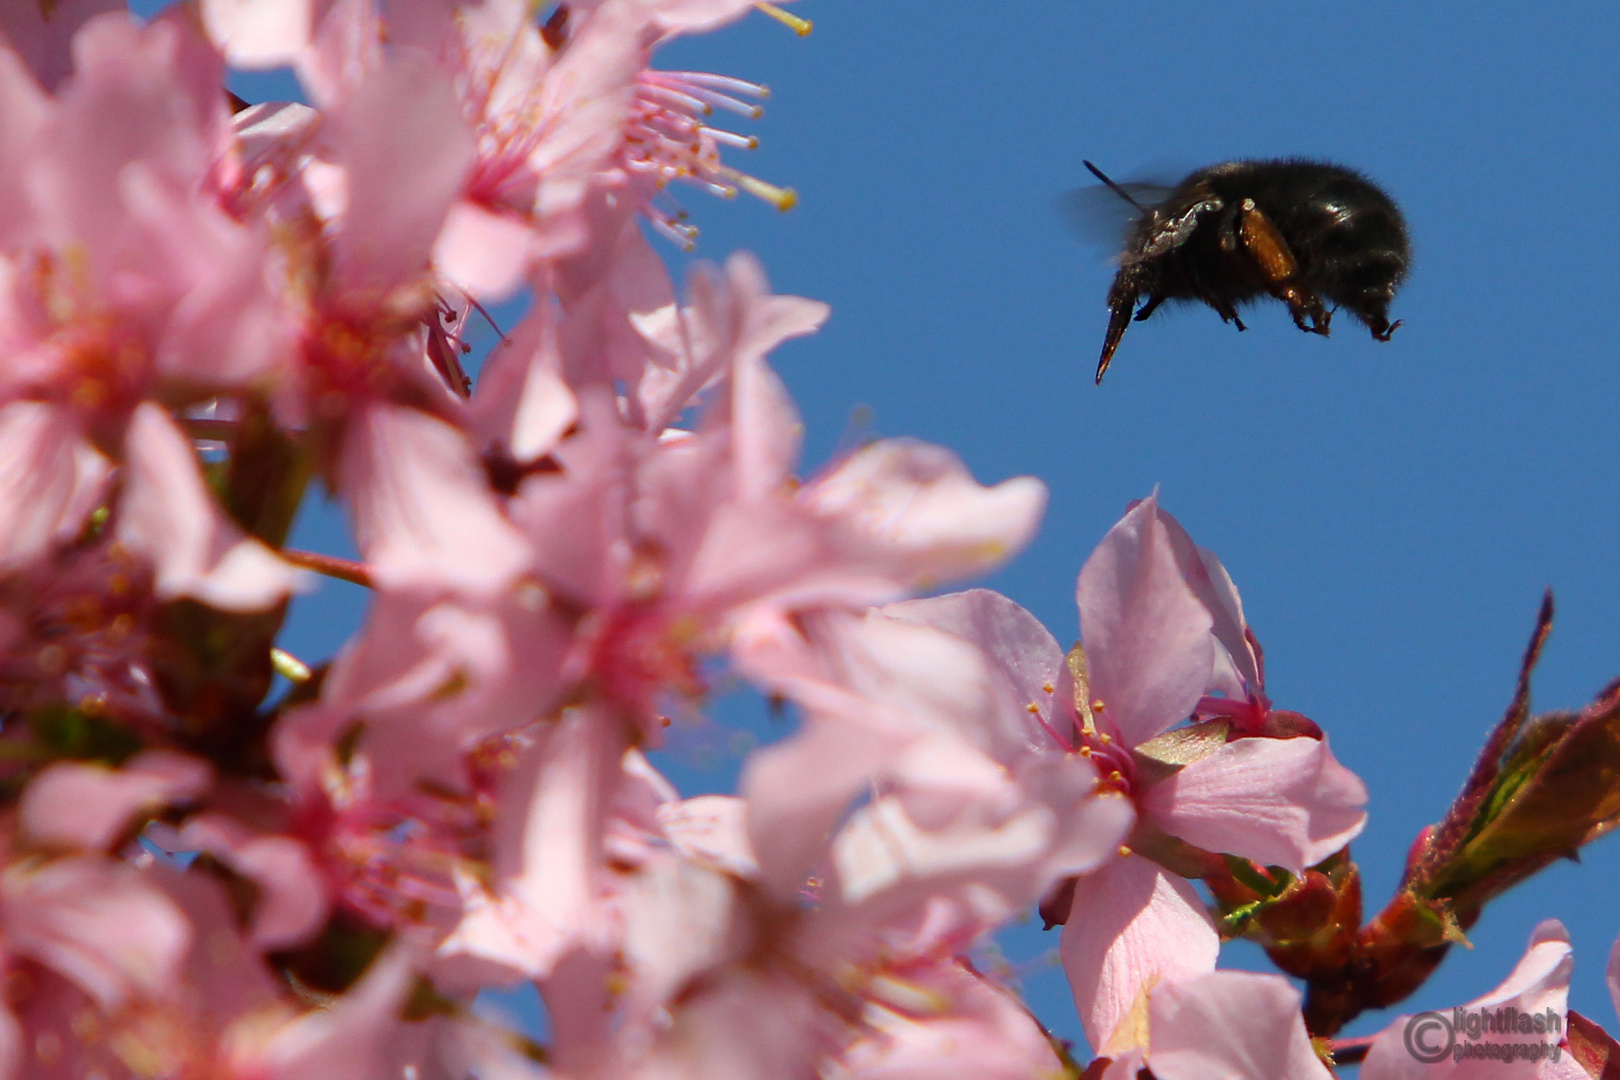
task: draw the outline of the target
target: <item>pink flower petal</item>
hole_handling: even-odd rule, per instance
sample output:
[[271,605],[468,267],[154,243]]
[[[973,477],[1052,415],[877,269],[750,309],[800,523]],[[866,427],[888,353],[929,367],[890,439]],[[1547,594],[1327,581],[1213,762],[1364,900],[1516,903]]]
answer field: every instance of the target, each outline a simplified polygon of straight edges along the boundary
[[1519,1058],[1509,1061],[1477,1057],[1459,1059],[1446,1055],[1431,1063],[1421,1061],[1410,1051],[1414,1037],[1420,1049],[1440,1051],[1469,1043],[1523,1043],[1540,1041],[1549,1048],[1558,1045],[1564,1025],[1573,959],[1568,934],[1562,923],[1550,918],[1533,929],[1525,954],[1504,982],[1491,992],[1462,1006],[1460,1011],[1515,1009],[1520,1016],[1544,1016],[1550,1011],[1558,1022],[1558,1032],[1478,1032],[1475,1036],[1452,1028],[1456,1010],[1436,1014],[1440,1023],[1427,1023],[1421,1032],[1411,1027],[1412,1016],[1399,1016],[1376,1038],[1361,1067],[1361,1080],[1527,1080],[1551,1077],[1550,1062]]
[[446,280],[486,303],[499,302],[511,296],[522,283],[529,266],[534,239],[533,231],[525,221],[512,217],[493,213],[463,199],[452,206],[433,249],[433,263]]
[[92,855],[55,860],[37,869],[11,868],[0,883],[7,950],[55,969],[110,1011],[138,993],[164,997],[180,988],[180,969],[192,940],[190,923],[171,899],[137,869]]
[[373,296],[420,277],[427,270],[436,238],[472,164],[474,143],[449,80],[423,57],[396,53],[368,75],[331,115],[328,138],[347,174],[348,202],[337,243],[340,272],[347,287]]
[[[751,497],[778,485],[797,461],[801,425],[797,413],[762,359],[785,340],[815,332],[826,319],[830,309],[825,304],[796,297],[771,295],[762,269],[752,256],[738,253],[728,260],[722,275],[702,263],[693,268],[688,281],[689,305],[677,312],[672,304],[653,315],[631,318],[644,334],[659,341],[676,359],[670,369],[649,365],[638,390],[647,414],[649,431],[662,429],[707,386],[731,372],[736,381],[730,410],[716,410],[715,417],[734,417],[740,444],[737,457],[744,463],[763,457],[769,463],[758,480],[746,464],[739,466],[741,490]],[[775,444],[775,452],[761,452]]]
[[799,1080],[816,1077],[819,1064],[837,1048],[843,1026],[819,1008],[810,990],[797,981],[768,970],[757,972],[734,968],[676,1014],[673,1024],[659,1036],[639,1076],[697,1078],[705,1080],[759,1080],[764,1077]]
[[31,781],[24,790],[18,807],[21,829],[31,843],[47,847],[100,851],[121,837],[134,818],[167,806],[188,804],[211,784],[211,770],[204,762],[171,751],[154,749],[142,752],[117,769],[93,763],[64,761],[50,765]]
[[[9,49],[0,48],[0,242],[9,247],[30,236],[38,226],[26,196],[25,180],[29,165],[36,160],[35,141],[48,122],[51,104],[18,55]],[[39,13],[38,5],[0,5],[0,29],[7,33],[14,48],[18,45],[9,21],[19,13]],[[88,0],[99,5],[103,0]],[[55,80],[45,80],[52,86]]]
[[1620,1015],[1620,938],[1617,939],[1611,950],[1606,971],[1606,981],[1616,1012]]
[[464,435],[444,422],[414,409],[375,402],[350,419],[339,462],[341,489],[353,511],[357,541],[378,583],[387,588],[463,589],[478,592],[506,589],[524,568],[530,553],[520,534],[504,518]]
[[446,954],[465,953],[509,966],[533,978],[545,978],[565,951],[574,947],[602,947],[606,937],[605,913],[599,901],[605,877],[602,842],[606,816],[620,780],[627,733],[611,710],[572,709],[548,725],[502,786],[495,838],[496,888],[492,895],[477,891],[469,897],[468,913],[440,951]]
[[556,335],[556,313],[542,300],[486,359],[468,410],[468,428],[480,445],[502,448],[516,463],[529,464],[551,452],[579,414],[578,402],[562,375]]
[[1082,568],[1076,592],[1093,695],[1106,705],[1099,723],[1113,725],[1129,747],[1139,745],[1188,716],[1207,686],[1214,658],[1211,615],[1185,582],[1169,528],[1159,511],[1155,495],[1134,506],[1110,531]]
[[1152,991],[1150,1009],[1151,1050],[1149,1056],[1153,1075],[1160,1080],[1230,1080],[1233,1076],[1253,1080],[1331,1080],[1332,1075],[1316,1055],[1300,1015],[1300,994],[1282,976],[1236,971],[1215,971],[1195,978],[1167,981]]
[[249,937],[253,945],[264,950],[286,949],[304,942],[325,924],[329,908],[328,888],[307,846],[289,836],[256,834],[238,823],[213,813],[190,817],[177,834],[178,850],[208,852],[258,888]]
[[395,1043],[408,1030],[397,1014],[410,988],[413,971],[407,950],[395,947],[374,960],[358,983],[325,1008],[312,1010],[281,1029],[258,1056],[253,1074],[273,1080],[350,1080],[361,1077],[402,1075],[394,1060]]
[[971,1077],[975,1080],[1023,1080],[1064,1075],[1064,1069],[1040,1025],[1011,994],[957,963],[947,963],[879,981],[889,992],[882,1000],[890,1007],[871,1010],[872,1030],[844,1052],[826,1076],[840,1080],[939,1080],[943,1076]]
[[10,50],[26,62],[41,86],[51,93],[73,71],[72,40],[85,23],[101,14],[125,11],[125,4],[119,0],[61,0],[48,6],[34,3],[0,4],[0,29]]
[[1358,777],[1335,760],[1326,741],[1300,737],[1291,739],[1239,738],[1148,788],[1138,796],[1143,813],[1168,833],[1209,851],[1236,855],[1298,874],[1347,844],[1365,826],[1367,790]]
[[1253,647],[1246,637],[1247,625],[1238,591],[1224,567],[1213,553],[1196,545],[1174,517],[1160,509],[1158,514],[1167,531],[1188,585],[1213,617],[1212,633],[1230,655],[1234,667],[1248,690],[1259,692],[1261,686],[1260,672]]
[[679,852],[687,858],[744,879],[756,877],[759,871],[758,861],[749,838],[746,801],[736,797],[713,795],[692,798],[660,807],[656,817]]
[[[1035,717],[1052,723],[1055,696],[1064,666],[1064,653],[1054,637],[1031,613],[1001,594],[983,588],[931,598],[890,604],[880,610],[889,617],[933,627],[966,640],[984,652],[999,674],[1008,681],[1015,702],[1020,706],[1012,715],[1020,722],[1011,739],[1047,752],[1058,749],[1054,739]],[[1033,713],[1027,708],[1030,704],[1038,706]]]
[[1089,1043],[1101,1053],[1110,1053],[1110,1037],[1143,996],[1160,980],[1204,974],[1214,969],[1220,939],[1204,907],[1189,882],[1134,854],[1120,858],[1077,880],[1071,910],[1062,934],[1060,953]]
[[202,0],[201,12],[210,37],[219,45],[233,66],[248,68],[267,68],[291,65],[310,46],[314,0]]
[[0,566],[17,567],[41,558],[53,544],[72,539],[83,527],[85,519],[102,497],[110,465],[86,440],[68,409],[33,401],[16,401],[0,409]]
[[834,827],[845,814],[852,798],[869,783],[875,769],[893,756],[904,743],[906,737],[862,724],[812,716],[793,738],[749,755],[739,786],[749,806],[748,820],[753,849],[759,857],[761,885],[780,899],[796,897],[812,869],[819,863]]
[[1046,490],[1041,481],[1023,476],[987,488],[977,484],[954,454],[942,448],[902,438],[880,442],[856,452],[831,471],[806,486],[799,499],[820,517],[832,521],[906,568],[909,581],[928,584],[984,572],[1002,563],[1026,545],[1033,536],[1045,506]]
[[142,265],[146,238],[130,228],[124,191],[128,169],[137,167],[184,191],[203,185],[228,134],[228,113],[218,88],[224,74],[217,55],[184,19],[160,18],[143,28],[127,15],[107,15],[88,22],[74,42],[77,75],[63,85],[57,109],[40,142],[28,189],[42,233],[57,250],[72,250],[88,283],[100,293],[115,295],[131,264]]
[[307,575],[284,562],[262,543],[244,534],[220,509],[205,486],[189,441],[163,409],[149,402],[136,409],[125,442],[125,488],[117,510],[117,537],[129,550],[153,562],[155,592],[162,600],[186,596],[227,611],[257,611],[272,607],[303,586]]

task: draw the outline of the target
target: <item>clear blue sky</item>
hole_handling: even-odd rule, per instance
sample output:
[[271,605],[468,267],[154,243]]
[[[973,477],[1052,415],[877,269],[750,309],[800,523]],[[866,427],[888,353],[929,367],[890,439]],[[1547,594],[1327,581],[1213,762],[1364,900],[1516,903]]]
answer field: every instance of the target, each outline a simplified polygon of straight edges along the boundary
[[[1620,287],[1614,110],[1620,10],[1611,5],[1088,3],[1034,0],[1014,4],[808,1],[794,5],[817,29],[803,40],[764,17],[664,50],[657,66],[718,71],[768,83],[774,91],[746,169],[799,190],[802,204],[786,216],[755,203],[682,196],[703,231],[698,256],[719,260],[740,247],[759,252],[777,289],[830,301],[834,315],[820,336],[788,345],[775,357],[806,418],[811,467],[856,431],[921,437],[953,447],[985,481],[1028,472],[1051,486],[1051,508],[1035,546],[990,583],[1031,609],[1065,642],[1078,633],[1072,591],[1080,563],[1129,502],[1160,484],[1164,505],[1231,570],[1266,653],[1273,698],[1316,719],[1371,790],[1371,825],[1355,846],[1371,910],[1388,898],[1413,835],[1441,815],[1507,698],[1544,587],[1556,589],[1559,618],[1535,687],[1537,708],[1579,707],[1620,670],[1619,373],[1611,321]],[[1083,157],[1118,175],[1178,173],[1231,157],[1311,155],[1351,165],[1378,179],[1402,205],[1412,229],[1416,265],[1391,312],[1406,323],[1386,345],[1344,318],[1329,341],[1296,332],[1280,305],[1257,308],[1240,335],[1205,308],[1168,312],[1131,329],[1104,387],[1090,384],[1106,318],[1107,256],[1068,233],[1055,201],[1084,180]],[[1620,923],[1613,896],[1620,846],[1609,840],[1497,902],[1406,1010],[1452,1006],[1489,990],[1507,973],[1539,918],[1564,918],[1578,951],[1573,1006],[1608,1025],[1613,1019],[1601,972]],[[332,585],[298,611],[289,645],[320,655],[359,617],[357,592]],[[736,759],[701,768],[723,738],[689,733],[664,762],[687,793],[728,786]],[[1035,961],[1024,986],[1038,1013],[1063,1035],[1080,1033],[1059,970]],[[1055,937],[1023,929],[1006,946],[1020,960],[1056,947]],[[766,730],[755,703],[739,699],[720,710],[729,721]],[[1255,949],[1228,948],[1222,963],[1265,965]],[[330,531],[313,519],[302,534],[311,543]]]

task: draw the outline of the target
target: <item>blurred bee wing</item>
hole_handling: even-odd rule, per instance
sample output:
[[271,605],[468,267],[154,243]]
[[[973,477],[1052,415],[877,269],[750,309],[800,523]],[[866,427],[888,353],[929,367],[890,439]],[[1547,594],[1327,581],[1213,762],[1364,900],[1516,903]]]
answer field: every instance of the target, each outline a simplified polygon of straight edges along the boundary
[[1065,191],[1058,199],[1058,210],[1070,229],[1088,243],[1116,253],[1122,248],[1143,208],[1150,208],[1166,199],[1174,188],[1156,183],[1120,183],[1119,187],[1139,204],[1133,205],[1115,191],[1100,184]]

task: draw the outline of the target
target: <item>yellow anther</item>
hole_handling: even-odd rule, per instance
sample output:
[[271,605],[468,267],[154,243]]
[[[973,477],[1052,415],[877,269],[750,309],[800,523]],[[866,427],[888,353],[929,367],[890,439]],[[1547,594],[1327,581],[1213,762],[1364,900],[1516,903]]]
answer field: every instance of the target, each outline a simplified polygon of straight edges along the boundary
[[797,193],[792,188],[783,188],[744,174],[739,174],[733,178],[738,186],[752,195],[772,204],[780,211],[786,212],[796,206],[798,199]]
[[1118,853],[1121,857],[1125,857],[1129,856],[1133,853],[1131,848],[1127,845],[1120,845],[1118,849]]
[[313,675],[310,668],[291,654],[279,648],[272,648],[270,654],[273,670],[296,685],[306,683]]
[[810,21],[788,13],[775,5],[764,0],[755,0],[755,7],[762,12],[787,26],[800,36],[806,36],[812,32],[813,25]]

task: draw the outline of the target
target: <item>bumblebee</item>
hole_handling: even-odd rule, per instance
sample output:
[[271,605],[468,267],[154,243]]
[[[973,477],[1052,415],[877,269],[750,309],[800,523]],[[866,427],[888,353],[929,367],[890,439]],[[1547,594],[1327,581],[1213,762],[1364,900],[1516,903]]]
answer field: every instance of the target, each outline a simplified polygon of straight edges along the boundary
[[1377,340],[1387,341],[1400,322],[1390,323],[1387,310],[1410,265],[1410,249],[1405,222],[1395,202],[1371,180],[1349,168],[1322,162],[1290,159],[1226,162],[1192,172],[1160,200],[1141,203],[1128,187],[1117,184],[1088,161],[1085,167],[1135,209],[1108,298],[1111,315],[1095,379],[1100,383],[1130,322],[1146,320],[1167,300],[1205,303],[1241,331],[1238,306],[1269,296],[1284,302],[1301,331],[1328,336],[1332,313],[1342,307],[1365,324]]

